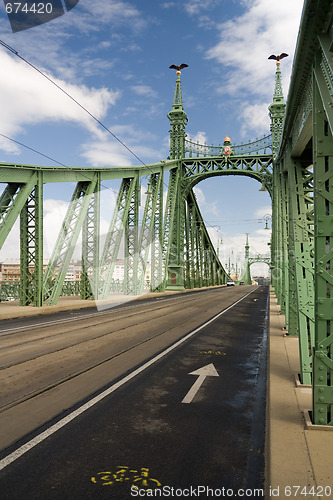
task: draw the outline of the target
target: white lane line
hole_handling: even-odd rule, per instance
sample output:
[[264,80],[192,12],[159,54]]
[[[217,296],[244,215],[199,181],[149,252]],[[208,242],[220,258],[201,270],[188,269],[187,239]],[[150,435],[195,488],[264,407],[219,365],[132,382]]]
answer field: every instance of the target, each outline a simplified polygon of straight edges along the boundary
[[113,392],[160,359],[204,328],[213,322],[256,290],[256,288],[234,303],[194,330],[172,345],[131,373],[80,407],[40,434],[35,437],[7,456],[0,461],[0,471],[19,458],[31,449],[43,441],[70,422]]

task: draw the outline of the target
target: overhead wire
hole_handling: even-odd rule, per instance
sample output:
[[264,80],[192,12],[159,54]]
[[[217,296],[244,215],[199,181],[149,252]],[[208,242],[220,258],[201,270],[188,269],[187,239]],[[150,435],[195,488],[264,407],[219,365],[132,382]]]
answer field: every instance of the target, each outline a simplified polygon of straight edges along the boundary
[[62,166],[67,167],[64,164],[46,155],[35,149],[20,142],[1,133],[0,132],[0,136],[6,138],[6,139],[11,141],[36,153]]
[[[51,78],[43,72],[37,67],[18,53],[16,50],[0,39],[0,45],[11,52],[36,71],[70,99],[77,105],[95,121],[116,140],[132,155],[144,166],[153,173],[149,166],[130,148],[120,139],[115,134],[84,106]],[[1,136],[30,150],[45,157],[58,164],[65,167],[67,166],[60,162],[22,143],[0,133]],[[213,222],[234,223],[241,223],[241,221],[215,221]],[[117,194],[112,188],[101,184],[101,186]],[[244,222],[254,222],[254,220],[244,220]],[[163,184],[168,188],[168,187],[163,180]],[[212,227],[205,222],[206,225]]]
[[[43,72],[37,67],[18,53],[16,50],[6,43],[0,39],[0,45],[11,52],[32,68],[36,71],[53,85],[57,88],[76,104],[85,112],[105,130],[116,140],[132,155],[144,166],[152,173],[153,173],[152,169],[130,148],[119,138],[91,112],[51,78]],[[60,163],[55,161],[63,166],[67,166]],[[30,149],[32,149],[27,146],[24,146]],[[163,185],[164,183],[167,188],[167,186],[163,181]],[[43,156],[47,156],[41,153]]]

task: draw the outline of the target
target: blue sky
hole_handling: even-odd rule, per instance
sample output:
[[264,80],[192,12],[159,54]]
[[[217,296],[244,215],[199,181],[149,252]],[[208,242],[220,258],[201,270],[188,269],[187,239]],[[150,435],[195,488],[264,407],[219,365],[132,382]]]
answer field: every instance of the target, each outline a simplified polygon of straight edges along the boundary
[[[219,145],[227,134],[235,145],[269,133],[268,106],[272,99],[275,75],[275,63],[267,58],[272,53],[288,52],[289,56],[282,64],[284,94],[287,95],[303,0],[241,0],[128,1],[116,0],[80,0],[79,4],[68,13],[44,25],[13,34],[2,2],[0,13],[0,38],[53,79],[99,119],[147,164],[167,158],[169,122],[166,116],[172,105],[176,75],[168,66],[185,62],[190,66],[181,72],[184,107],[189,118],[187,133],[190,138]],[[90,167],[136,165],[138,161],[75,104],[13,54],[0,47],[2,74],[0,85],[0,132],[37,150],[66,165]],[[203,216],[211,228],[210,233],[215,245],[222,237],[222,263],[234,251],[233,258],[241,259],[244,251],[245,233],[249,233],[251,251],[265,253],[270,231],[265,231],[262,216],[270,213],[270,200],[267,193],[258,191],[261,185],[251,179],[227,176],[204,181],[196,186],[196,192]],[[46,255],[53,245],[57,228],[74,188],[72,184],[45,186],[45,241]],[[0,136],[0,161],[48,165],[54,163]],[[15,252],[14,233],[0,252],[0,261]],[[106,189],[104,195],[112,208],[114,192]],[[101,226],[107,228],[108,216],[105,209]]]

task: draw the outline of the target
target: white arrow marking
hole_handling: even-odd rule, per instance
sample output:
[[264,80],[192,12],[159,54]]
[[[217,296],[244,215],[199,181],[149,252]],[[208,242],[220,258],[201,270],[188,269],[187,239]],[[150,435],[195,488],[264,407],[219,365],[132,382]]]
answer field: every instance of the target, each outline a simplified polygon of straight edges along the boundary
[[199,369],[189,373],[191,375],[196,375],[199,377],[198,378],[188,392],[182,401],[182,403],[189,403],[191,402],[201,386],[207,376],[219,376],[219,375],[215,368],[213,364],[212,363],[210,364],[205,366]]

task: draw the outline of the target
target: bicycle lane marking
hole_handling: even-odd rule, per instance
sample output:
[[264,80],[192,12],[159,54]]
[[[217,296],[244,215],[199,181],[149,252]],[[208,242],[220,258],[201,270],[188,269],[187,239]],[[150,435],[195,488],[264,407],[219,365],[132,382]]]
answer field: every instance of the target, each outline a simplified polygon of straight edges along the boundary
[[96,396],[50,427],[29,441],[7,456],[0,460],[0,471],[15,461],[30,450],[42,442],[50,436],[55,433],[87,410],[92,407],[142,372],[169,353],[200,331],[206,327],[242,301],[257,289],[256,288],[239,299],[234,303],[192,331],[163,351],[117,382],[100,394]]

